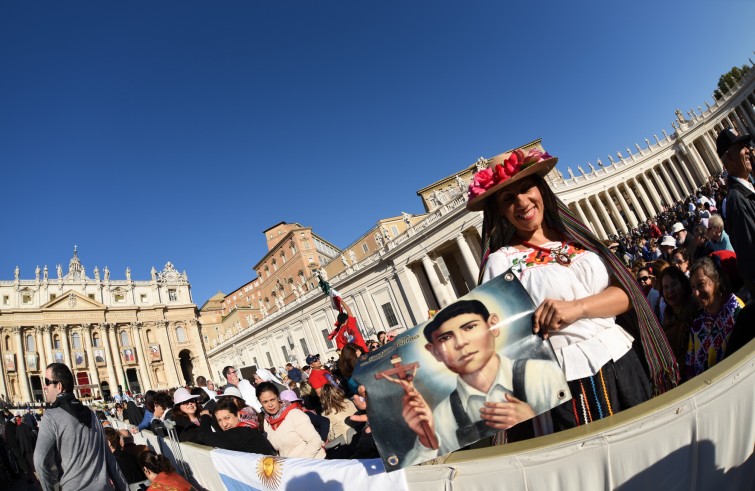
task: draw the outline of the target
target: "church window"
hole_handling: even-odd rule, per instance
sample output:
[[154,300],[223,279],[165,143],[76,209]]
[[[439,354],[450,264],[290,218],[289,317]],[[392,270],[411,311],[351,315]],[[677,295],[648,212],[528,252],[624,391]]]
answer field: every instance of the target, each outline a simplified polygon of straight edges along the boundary
[[94,347],[100,347],[101,343],[100,337],[98,333],[93,333],[92,338],[92,343]]
[[60,338],[58,334],[55,334],[53,337],[53,345],[54,349],[59,350],[61,349],[61,345]]
[[10,305],[10,300],[8,295],[4,295],[3,298],[3,305]]
[[147,294],[143,293],[141,294],[140,295],[140,302],[143,303],[147,303]]
[[25,304],[29,304],[32,302],[32,298],[30,294],[23,294],[22,297],[22,303]]
[[176,289],[169,289],[168,292],[169,301],[174,302],[178,300],[177,296],[177,292]]
[[128,332],[124,330],[120,332],[120,342],[121,346],[130,346],[130,338]]
[[153,331],[150,329],[149,328],[146,332],[147,341],[150,343],[154,343],[155,342],[154,335]]
[[95,294],[91,293],[89,295],[88,293],[88,298],[92,299],[93,301],[95,298]]
[[269,352],[266,352],[267,358],[269,365],[267,366],[272,367],[273,367],[274,363],[273,364],[272,358]]
[[125,295],[122,293],[117,292],[115,293],[114,294],[114,302],[117,303],[124,303],[125,301]]
[[76,349],[81,349],[81,337],[79,333],[73,333],[72,336],[72,340],[73,348]]
[[52,293],[49,296],[49,300],[51,301],[55,299],[57,296],[56,294]]
[[398,321],[392,306],[390,303],[386,303],[381,306],[387,322],[390,327],[398,325]]
[[333,343],[329,338],[329,333],[327,329],[324,329],[321,331],[327,347],[330,350],[334,349],[334,347]]
[[30,334],[26,336],[26,350],[31,352],[35,351],[35,343],[34,336]]
[[362,246],[363,253],[367,254],[369,251],[369,247],[367,243],[363,243]]

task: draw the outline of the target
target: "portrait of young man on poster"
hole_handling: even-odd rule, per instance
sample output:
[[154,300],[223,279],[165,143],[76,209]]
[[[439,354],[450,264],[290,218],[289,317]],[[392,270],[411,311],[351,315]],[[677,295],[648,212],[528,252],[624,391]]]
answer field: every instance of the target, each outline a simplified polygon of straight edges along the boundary
[[[564,376],[549,345],[531,333],[531,315],[535,308],[517,280],[500,278],[490,282],[438,312],[431,320],[409,331],[379,352],[393,348],[393,353],[373,354],[374,366],[368,370],[371,375],[361,378],[369,391],[369,407],[382,416],[390,412],[394,418],[382,429],[382,417],[370,418],[378,447],[387,467],[400,468],[422,462],[458,449],[529,419],[569,400],[571,396]],[[397,425],[409,429],[408,435],[396,436]],[[369,359],[360,368],[369,366]]]

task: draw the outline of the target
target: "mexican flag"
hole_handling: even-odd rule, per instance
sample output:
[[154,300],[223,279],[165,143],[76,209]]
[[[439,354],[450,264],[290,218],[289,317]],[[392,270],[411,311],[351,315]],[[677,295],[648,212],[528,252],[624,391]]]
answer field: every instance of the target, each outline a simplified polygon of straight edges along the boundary
[[342,306],[342,300],[340,294],[333,288],[329,284],[326,280],[324,280],[318,273],[319,282],[319,286],[325,295],[329,297],[333,308],[334,309],[339,312],[343,311]]

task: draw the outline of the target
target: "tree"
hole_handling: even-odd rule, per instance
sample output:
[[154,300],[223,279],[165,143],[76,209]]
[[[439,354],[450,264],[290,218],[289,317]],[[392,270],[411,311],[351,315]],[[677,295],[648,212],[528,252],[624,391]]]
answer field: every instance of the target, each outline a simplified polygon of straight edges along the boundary
[[716,100],[720,100],[726,94],[734,87],[738,84],[740,80],[746,76],[750,69],[748,65],[744,65],[740,68],[735,66],[731,70],[720,77],[718,83],[718,88],[714,91],[713,95]]

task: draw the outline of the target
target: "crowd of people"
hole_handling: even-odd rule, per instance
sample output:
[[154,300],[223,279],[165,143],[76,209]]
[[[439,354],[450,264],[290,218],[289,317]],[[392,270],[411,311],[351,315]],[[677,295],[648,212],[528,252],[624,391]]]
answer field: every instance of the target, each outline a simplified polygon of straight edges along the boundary
[[[727,129],[720,133],[716,146],[725,170],[685,199],[671,205],[636,229],[601,242],[559,201],[544,179],[557,160],[541,150],[518,150],[491,160],[489,168],[476,173],[470,186],[468,209],[483,212],[483,248],[480,282],[488,281],[508,271],[517,275],[537,307],[533,317],[533,333],[550,342],[572,398],[537,417],[525,398],[517,398],[500,374],[509,364],[495,354],[478,363],[470,344],[485,341],[496,328],[485,308],[461,302],[453,315],[440,316],[424,328],[429,350],[459,376],[459,386],[470,398],[459,405],[469,421],[477,419],[502,432],[503,441],[522,439],[583,425],[636,405],[707,370],[754,337],[751,316],[755,266],[747,253],[755,240],[751,139]],[[148,429],[162,437],[243,452],[315,459],[379,458],[367,413],[367,393],[351,378],[360,356],[391,341],[384,333],[365,341],[348,306],[344,304],[330,337],[336,341],[339,358],[323,365],[319,355],[307,355],[305,366],[258,368],[246,380],[235,366],[225,366],[221,385],[198,376],[194,385],[122,398],[106,410],[110,417],[128,423],[129,431],[110,428],[105,412],[94,413],[73,396],[73,376],[67,366],[55,362],[46,368],[44,392],[48,406],[43,415],[5,412],[0,465],[47,489],[80,489],[72,483],[96,482],[96,489],[123,489],[128,483],[151,482],[149,489],[190,489],[190,485],[172,467],[168,459],[134,443],[132,434]],[[425,460],[438,454],[436,414],[412,384],[404,384],[403,417],[418,439],[408,459]],[[472,321],[445,323],[461,316]]]

